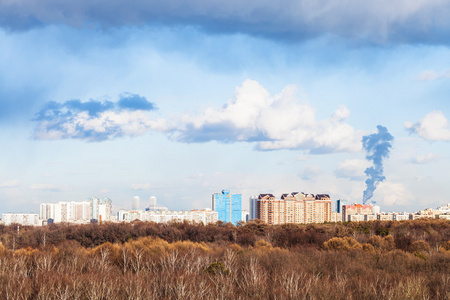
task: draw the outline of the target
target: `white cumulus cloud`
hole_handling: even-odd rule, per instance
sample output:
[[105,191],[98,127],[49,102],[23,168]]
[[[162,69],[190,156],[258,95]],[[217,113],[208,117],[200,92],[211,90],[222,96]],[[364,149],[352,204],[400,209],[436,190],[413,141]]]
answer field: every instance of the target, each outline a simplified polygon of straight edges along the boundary
[[53,101],[47,102],[43,108],[37,113],[34,119],[37,123],[34,135],[35,139],[46,139],[50,140],[61,139],[83,139],[89,141],[101,141],[108,140],[124,136],[136,136],[141,135],[153,128],[160,129],[161,121],[158,120],[154,121],[149,118],[149,111],[154,111],[156,108],[153,103],[138,95],[125,93],[119,96],[119,100],[115,102],[91,100],[83,102],[79,100],[69,100],[62,103],[58,103]]
[[361,150],[361,141],[362,133],[354,130],[352,126],[345,122],[350,113],[347,107],[341,105],[329,119],[317,120],[315,109],[307,103],[300,101],[296,95],[296,88],[288,85],[280,94],[273,96],[257,82],[252,80],[245,80],[241,86],[237,87],[234,96],[221,108],[208,107],[198,114],[185,114],[176,122],[168,123],[166,129],[174,140],[191,143],[196,142],[205,142],[214,140],[224,142],[256,142],[256,148],[260,150],[301,149],[314,153],[345,152],[355,152]]
[[348,178],[352,180],[363,180],[367,177],[366,176],[364,172],[370,165],[371,167],[371,163],[366,160],[360,159],[348,159],[339,163],[337,167],[336,166],[335,174],[337,177],[344,178]]
[[404,125],[405,128],[412,133],[415,133],[426,140],[431,141],[450,141],[450,125],[447,119],[441,111],[432,111],[426,115],[426,116],[415,123],[409,122],[405,122]]
[[376,190],[374,194],[374,199],[379,205],[384,206],[382,205],[389,206],[399,205],[401,206],[410,204],[414,200],[412,192],[404,185],[402,183],[385,181],[379,183]]
[[125,111],[119,112],[107,111],[101,113],[96,116],[92,116],[85,112],[80,112],[63,121],[59,120],[45,120],[40,122],[35,132],[35,138],[52,140],[55,139],[66,139],[70,138],[85,139],[89,141],[100,141],[125,136],[138,136],[143,134],[149,130],[155,122],[149,120],[143,111]]

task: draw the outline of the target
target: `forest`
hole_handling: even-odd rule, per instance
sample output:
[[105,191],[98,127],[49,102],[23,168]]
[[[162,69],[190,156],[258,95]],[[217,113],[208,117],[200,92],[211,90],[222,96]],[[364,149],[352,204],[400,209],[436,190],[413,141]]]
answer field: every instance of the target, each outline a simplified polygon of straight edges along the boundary
[[236,226],[226,223],[204,225],[186,222],[165,224],[145,222],[89,224],[85,225],[65,224],[52,224],[44,227],[8,226],[0,225],[0,299],[450,299],[450,220],[424,220],[409,221],[333,223],[271,226],[259,221],[253,221]]

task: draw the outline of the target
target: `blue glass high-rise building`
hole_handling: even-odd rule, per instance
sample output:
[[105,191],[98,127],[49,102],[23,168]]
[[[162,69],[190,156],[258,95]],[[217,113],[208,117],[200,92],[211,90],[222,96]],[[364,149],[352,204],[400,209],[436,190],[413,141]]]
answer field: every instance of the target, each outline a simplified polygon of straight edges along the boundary
[[222,193],[214,193],[212,196],[212,209],[218,213],[218,218],[220,221],[233,223],[235,225],[241,220],[242,216],[242,194],[231,194],[229,190],[222,190]]
[[342,213],[342,207],[343,205],[347,205],[347,200],[340,199],[336,201],[336,212],[338,213]]

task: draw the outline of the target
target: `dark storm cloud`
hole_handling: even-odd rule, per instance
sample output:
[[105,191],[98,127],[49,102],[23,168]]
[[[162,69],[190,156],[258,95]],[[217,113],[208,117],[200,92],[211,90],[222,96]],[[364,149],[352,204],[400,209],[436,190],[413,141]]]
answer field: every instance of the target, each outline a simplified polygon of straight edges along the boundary
[[63,24],[76,27],[93,26],[104,28],[125,26],[166,25],[197,26],[208,32],[229,33],[242,33],[257,36],[293,41],[299,41],[324,35],[331,35],[370,44],[403,43],[421,43],[448,44],[450,40],[450,3],[446,1],[390,1],[386,0],[372,1],[293,0],[272,1],[262,0],[239,1],[235,0],[170,0],[166,1],[136,0],[107,0],[91,1],[27,0],[17,1],[12,0],[0,2],[0,26],[13,30],[20,30],[52,24]]

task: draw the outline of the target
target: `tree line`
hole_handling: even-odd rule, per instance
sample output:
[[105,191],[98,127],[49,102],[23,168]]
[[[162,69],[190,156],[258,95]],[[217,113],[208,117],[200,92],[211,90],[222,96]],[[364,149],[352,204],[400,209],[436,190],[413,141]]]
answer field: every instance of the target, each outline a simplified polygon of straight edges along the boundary
[[185,222],[181,223],[162,224],[143,222],[91,224],[86,225],[58,224],[42,227],[0,226],[0,299],[270,299],[450,299],[450,222],[441,220],[416,220],[397,222],[371,222],[270,226],[258,220],[237,226],[221,223],[206,225]]
[[95,247],[107,242],[114,243],[123,243],[141,237],[156,237],[169,242],[182,241],[187,241],[211,243],[233,243],[243,246],[253,246],[257,240],[264,238],[276,247],[285,248],[301,247],[306,246],[321,249],[324,242],[334,237],[350,237],[361,243],[367,243],[368,239],[375,235],[383,237],[389,235],[393,237],[396,250],[414,251],[413,242],[418,241],[424,241],[433,249],[438,249],[444,243],[450,240],[450,222],[446,220],[438,220],[424,219],[411,221],[379,221],[312,224],[288,224],[275,226],[269,225],[259,220],[255,220],[235,226],[230,223],[219,222],[207,225],[187,222],[160,223],[136,221],[129,223],[111,223],[78,225],[67,223],[61,223],[40,227],[12,225],[0,225],[0,242],[9,249],[17,249],[29,247],[37,248],[47,245],[57,245],[66,241],[73,241],[84,247],[89,248]]

